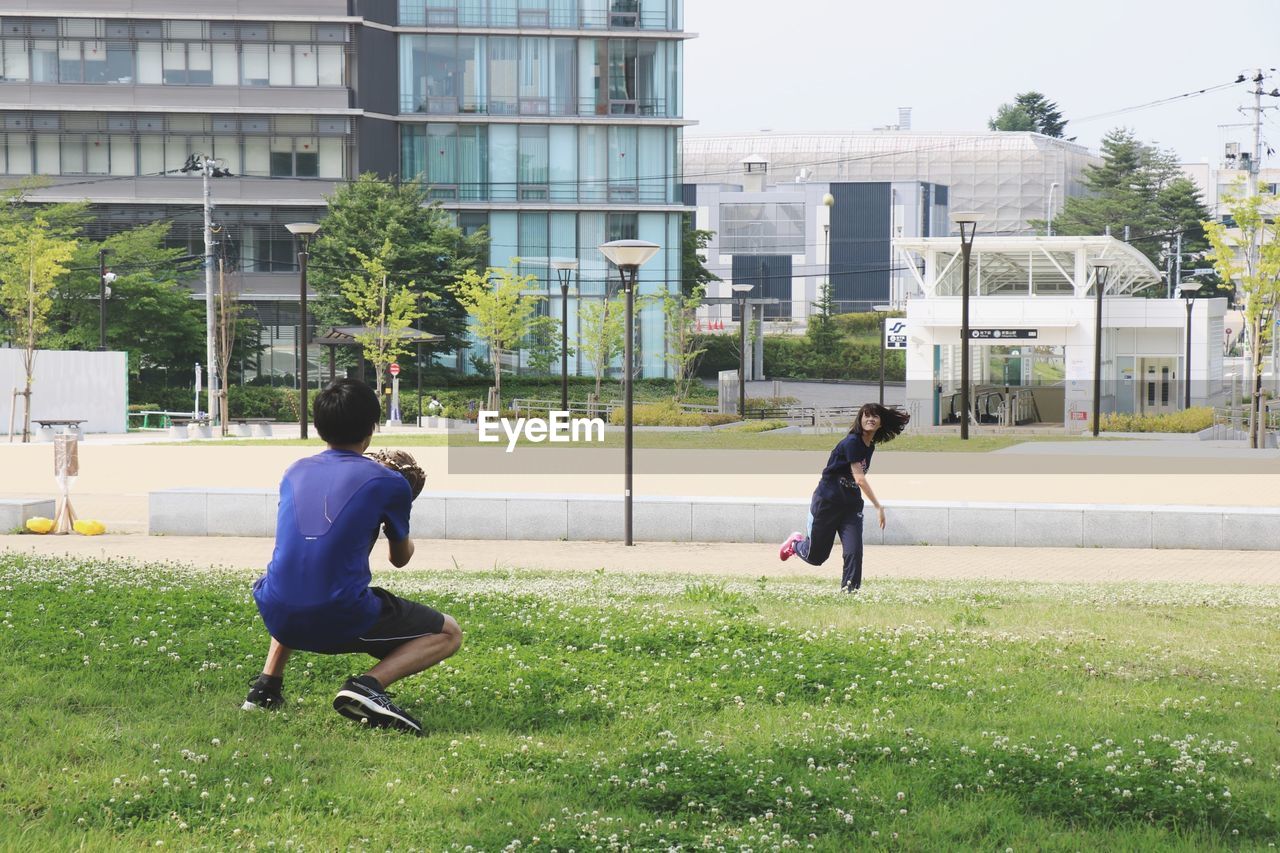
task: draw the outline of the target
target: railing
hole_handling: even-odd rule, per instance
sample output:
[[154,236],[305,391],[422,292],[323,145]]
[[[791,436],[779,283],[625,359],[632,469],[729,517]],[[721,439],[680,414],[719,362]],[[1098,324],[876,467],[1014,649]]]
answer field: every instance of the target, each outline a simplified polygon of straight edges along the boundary
[[474,98],[463,95],[436,95],[416,96],[412,94],[401,94],[400,114],[516,116],[609,116],[668,117],[666,99],[650,98],[613,99],[597,101],[593,98],[578,98],[566,99],[542,96],[502,98]]
[[668,22],[668,16],[662,11],[632,9],[613,11],[589,11],[533,9],[486,9],[487,4],[463,2],[460,8],[416,8],[401,15],[399,24],[405,26],[511,28],[535,29],[643,30],[676,31]]
[[[615,400],[595,402],[569,400],[567,410],[571,416],[602,417],[608,420],[615,409],[625,408],[625,401]],[[544,415],[551,411],[565,411],[560,404],[560,400],[548,400],[517,398],[512,400],[509,408],[519,416]],[[686,403],[680,403],[678,408],[687,413],[715,413],[719,411],[718,406]],[[647,401],[633,401],[633,405],[644,405]]]

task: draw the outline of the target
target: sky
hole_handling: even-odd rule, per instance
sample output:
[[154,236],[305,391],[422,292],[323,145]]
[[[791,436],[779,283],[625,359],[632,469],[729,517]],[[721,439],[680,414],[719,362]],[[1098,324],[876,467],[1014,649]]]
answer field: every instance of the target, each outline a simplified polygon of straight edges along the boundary
[[[834,131],[867,130],[897,123],[898,107],[912,106],[912,130],[982,131],[999,105],[1032,88],[1055,102],[1069,123],[1064,134],[1097,151],[1102,136],[1119,125],[1130,128],[1140,140],[1173,150],[1183,162],[1219,163],[1225,142],[1240,141],[1244,150],[1252,150],[1252,127],[1220,127],[1253,120],[1236,107],[1254,103],[1245,83],[1156,107],[1088,118],[1235,81],[1239,73],[1280,66],[1280,0],[1236,0],[1222,5],[1195,0],[1070,0],[1051,4],[1002,0],[785,0],[685,0],[685,31],[698,34],[685,47],[685,117],[700,123],[685,132],[690,135],[761,131]],[[1264,143],[1280,151],[1280,110],[1270,110],[1262,125]],[[1265,90],[1280,87],[1280,72],[1269,72]],[[1280,157],[1270,157],[1263,166],[1280,166]],[[1263,97],[1263,104],[1280,105],[1280,98]]]

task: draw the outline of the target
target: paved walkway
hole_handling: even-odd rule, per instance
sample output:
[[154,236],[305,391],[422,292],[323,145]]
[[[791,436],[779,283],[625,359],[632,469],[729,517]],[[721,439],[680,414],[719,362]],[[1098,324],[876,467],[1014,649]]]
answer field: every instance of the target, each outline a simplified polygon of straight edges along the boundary
[[[1189,582],[1280,586],[1280,563],[1274,552],[1196,551],[1117,549],[868,546],[865,558],[864,583],[873,584],[878,578],[977,579],[1058,582]],[[796,560],[779,562],[776,549],[770,545],[640,543],[630,548],[614,542],[564,542],[419,540],[409,570],[484,571],[492,568],[669,573],[750,578],[786,578],[820,576],[837,584],[840,571],[838,553],[819,569]],[[262,571],[271,557],[272,540],[250,538],[157,537],[123,534],[94,537],[68,536],[0,535],[0,551],[186,563],[198,566],[221,566]],[[373,567],[390,570],[380,545],[374,551]]]

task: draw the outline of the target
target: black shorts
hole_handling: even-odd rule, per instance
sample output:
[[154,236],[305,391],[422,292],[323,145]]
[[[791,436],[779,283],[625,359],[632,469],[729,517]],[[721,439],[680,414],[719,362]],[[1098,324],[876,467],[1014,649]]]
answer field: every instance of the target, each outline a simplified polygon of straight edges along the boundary
[[422,636],[442,633],[444,625],[444,614],[428,606],[401,598],[379,587],[370,587],[370,591],[381,601],[381,613],[376,622],[360,636],[325,652],[330,654],[363,653],[382,659],[404,643]]

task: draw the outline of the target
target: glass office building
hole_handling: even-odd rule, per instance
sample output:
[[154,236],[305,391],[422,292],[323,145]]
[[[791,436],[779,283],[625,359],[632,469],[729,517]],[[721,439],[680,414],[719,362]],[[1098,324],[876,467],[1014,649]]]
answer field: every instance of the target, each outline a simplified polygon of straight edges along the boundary
[[[363,172],[418,181],[468,229],[489,229],[492,266],[506,266],[514,259],[555,297],[544,308],[559,314],[559,286],[549,269],[552,257],[581,260],[572,286],[584,299],[604,296],[608,274],[596,246],[619,236],[651,240],[664,248],[639,274],[642,293],[679,286],[682,101],[682,0],[277,0],[267,6],[240,0],[198,9],[177,0],[106,10],[100,0],[51,0],[20,14],[0,16],[0,185],[10,186],[29,175],[47,176],[49,185],[32,196],[40,201],[89,200],[100,215],[99,231],[164,219],[174,221],[173,242],[202,254],[200,179],[178,171],[194,151],[221,159],[235,176],[214,181],[213,198],[243,274],[245,301],[259,313],[270,350],[259,370],[288,382],[297,357],[296,298],[296,249],[284,223],[319,218],[332,191]],[[637,341],[645,375],[662,375],[665,369],[661,318],[641,311]],[[192,281],[195,298],[204,299],[199,274]],[[576,335],[576,295],[569,332]],[[322,375],[312,349],[313,377]]]

